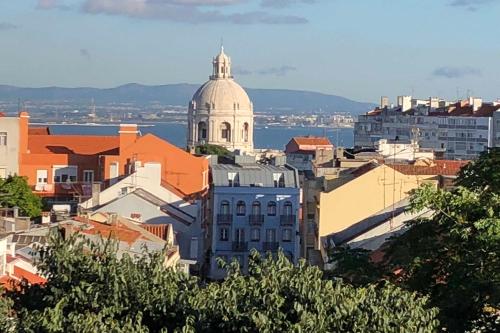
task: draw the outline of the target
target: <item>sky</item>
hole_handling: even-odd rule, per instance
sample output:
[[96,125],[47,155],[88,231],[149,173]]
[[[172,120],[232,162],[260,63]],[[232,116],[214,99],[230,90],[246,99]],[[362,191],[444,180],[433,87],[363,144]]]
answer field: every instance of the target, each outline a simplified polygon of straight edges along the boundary
[[394,103],[397,95],[411,95],[421,98],[436,96],[454,100],[472,95],[495,101],[500,95],[500,0],[14,0],[0,0],[0,83],[28,87],[54,86],[73,87],[89,86],[107,88],[129,83],[153,85],[176,83],[203,83],[211,73],[211,59],[218,53],[222,39],[226,53],[231,57],[235,79],[245,87],[294,89],[314,91],[342,96],[360,101],[377,102],[386,94]]

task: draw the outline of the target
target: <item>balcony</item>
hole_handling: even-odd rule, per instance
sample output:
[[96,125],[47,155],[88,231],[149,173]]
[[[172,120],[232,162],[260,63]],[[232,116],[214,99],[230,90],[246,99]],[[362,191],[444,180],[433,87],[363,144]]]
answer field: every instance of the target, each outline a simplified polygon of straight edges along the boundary
[[233,215],[231,214],[217,214],[217,224],[222,225],[229,225],[232,223],[233,219]]
[[244,252],[248,251],[248,242],[237,241],[232,243],[232,251],[235,252]]
[[296,215],[281,215],[280,218],[280,225],[283,226],[293,226],[295,223],[296,219]]
[[264,242],[263,245],[263,251],[266,252],[274,252],[278,251],[279,246],[279,242]]
[[249,224],[252,225],[262,225],[264,222],[264,215],[260,214],[256,215],[251,214],[250,216],[249,214]]

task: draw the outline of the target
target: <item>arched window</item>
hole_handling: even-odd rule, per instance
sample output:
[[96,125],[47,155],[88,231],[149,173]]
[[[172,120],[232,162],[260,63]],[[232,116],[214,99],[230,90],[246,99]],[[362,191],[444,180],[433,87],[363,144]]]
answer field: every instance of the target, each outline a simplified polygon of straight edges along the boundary
[[270,216],[276,216],[276,211],[277,207],[276,202],[272,201],[271,200],[268,204],[267,211],[267,215]]
[[244,201],[239,201],[238,200],[236,209],[238,217],[239,216],[244,216],[246,213],[246,206]]
[[248,142],[249,138],[249,124],[245,122],[243,126],[243,138],[244,142]]
[[288,201],[284,203],[283,210],[283,215],[288,216],[293,215],[293,206],[291,202],[289,201]]
[[201,121],[198,124],[198,141],[204,140],[207,139],[207,126],[205,122]]
[[230,205],[229,201],[225,200],[221,202],[220,207],[220,214],[227,215],[231,214],[230,213]]
[[220,126],[220,131],[221,139],[222,141],[231,142],[231,126],[229,123],[225,122],[223,122]]
[[252,215],[260,215],[261,213],[261,205],[259,201],[254,201],[252,204]]

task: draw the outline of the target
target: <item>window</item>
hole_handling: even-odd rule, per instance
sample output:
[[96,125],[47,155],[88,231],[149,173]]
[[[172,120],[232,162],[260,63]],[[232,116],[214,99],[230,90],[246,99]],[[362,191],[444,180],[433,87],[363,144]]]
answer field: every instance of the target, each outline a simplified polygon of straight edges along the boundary
[[292,215],[293,209],[292,203],[289,201],[288,201],[284,203],[283,210],[283,215],[289,216]]
[[221,138],[223,141],[230,142],[231,140],[231,127],[229,123],[225,122],[224,121],[221,125],[220,129],[221,131]]
[[231,214],[230,213],[230,205],[228,201],[225,200],[221,202],[220,207],[220,214],[227,215]]
[[228,175],[228,186],[231,187],[238,187],[239,185],[239,177],[238,173],[234,172],[229,172]]
[[251,231],[251,240],[252,242],[256,242],[260,241],[260,229],[258,228],[252,228]]
[[274,187],[285,187],[284,174],[282,173],[274,173],[273,176],[274,183]]
[[243,140],[244,142],[248,142],[249,139],[248,135],[249,131],[249,124],[245,122],[243,128]]
[[83,181],[88,183],[92,183],[94,180],[94,171],[92,170],[84,170],[83,177]]
[[267,211],[267,215],[270,216],[276,216],[276,206],[277,208],[276,202],[272,201],[271,200],[268,204]]
[[54,181],[55,183],[68,182],[76,182],[77,180],[77,167],[75,166],[54,166]]
[[0,168],[0,179],[6,179],[7,177],[7,169],[5,168]]
[[261,205],[259,201],[254,201],[252,204],[252,215],[260,215],[261,213]]
[[204,140],[207,138],[207,128],[206,123],[202,121],[198,123],[198,139],[199,141]]
[[276,230],[274,229],[266,229],[266,242],[275,242],[276,240]]
[[0,132],[0,145],[5,146],[7,145],[7,132]]
[[282,234],[282,241],[285,242],[291,242],[292,240],[292,230],[290,229],[283,229]]
[[224,228],[224,227],[219,229],[219,240],[222,241],[228,241],[229,239],[229,232],[228,228]]
[[235,241],[239,243],[244,242],[245,240],[245,233],[243,228],[237,228],[235,234]]
[[47,184],[48,178],[48,171],[46,170],[37,170],[37,184]]
[[237,204],[237,215],[240,216],[244,216],[246,213],[246,206],[244,201],[238,201]]

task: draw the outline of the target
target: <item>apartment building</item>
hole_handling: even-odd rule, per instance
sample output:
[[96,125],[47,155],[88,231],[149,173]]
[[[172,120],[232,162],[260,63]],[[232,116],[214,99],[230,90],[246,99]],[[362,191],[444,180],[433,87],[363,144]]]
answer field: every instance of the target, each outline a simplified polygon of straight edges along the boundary
[[422,149],[432,149],[438,152],[442,152],[443,159],[456,159],[469,160],[475,158],[489,147],[497,146],[500,136],[500,121],[497,125],[494,120],[499,118],[498,113],[500,109],[500,103],[483,103],[481,99],[475,98],[450,104],[432,98],[427,102],[409,99],[409,96],[403,96],[399,101],[399,106],[392,108],[378,108],[364,115],[359,116],[354,128],[354,146],[359,147],[376,147],[379,140],[384,139],[408,143],[416,140]]
[[208,235],[209,239],[208,254],[209,259],[208,276],[213,279],[219,279],[225,277],[226,271],[218,266],[218,258],[228,261],[238,260],[244,272],[248,269],[248,256],[251,249],[255,249],[264,255],[269,252],[276,253],[280,248],[292,262],[297,263],[299,255],[300,238],[299,234],[300,192],[298,173],[296,169],[278,161],[273,164],[257,164],[254,157],[246,156],[236,156],[234,164],[216,164],[211,166],[212,177],[211,200],[211,221]]

